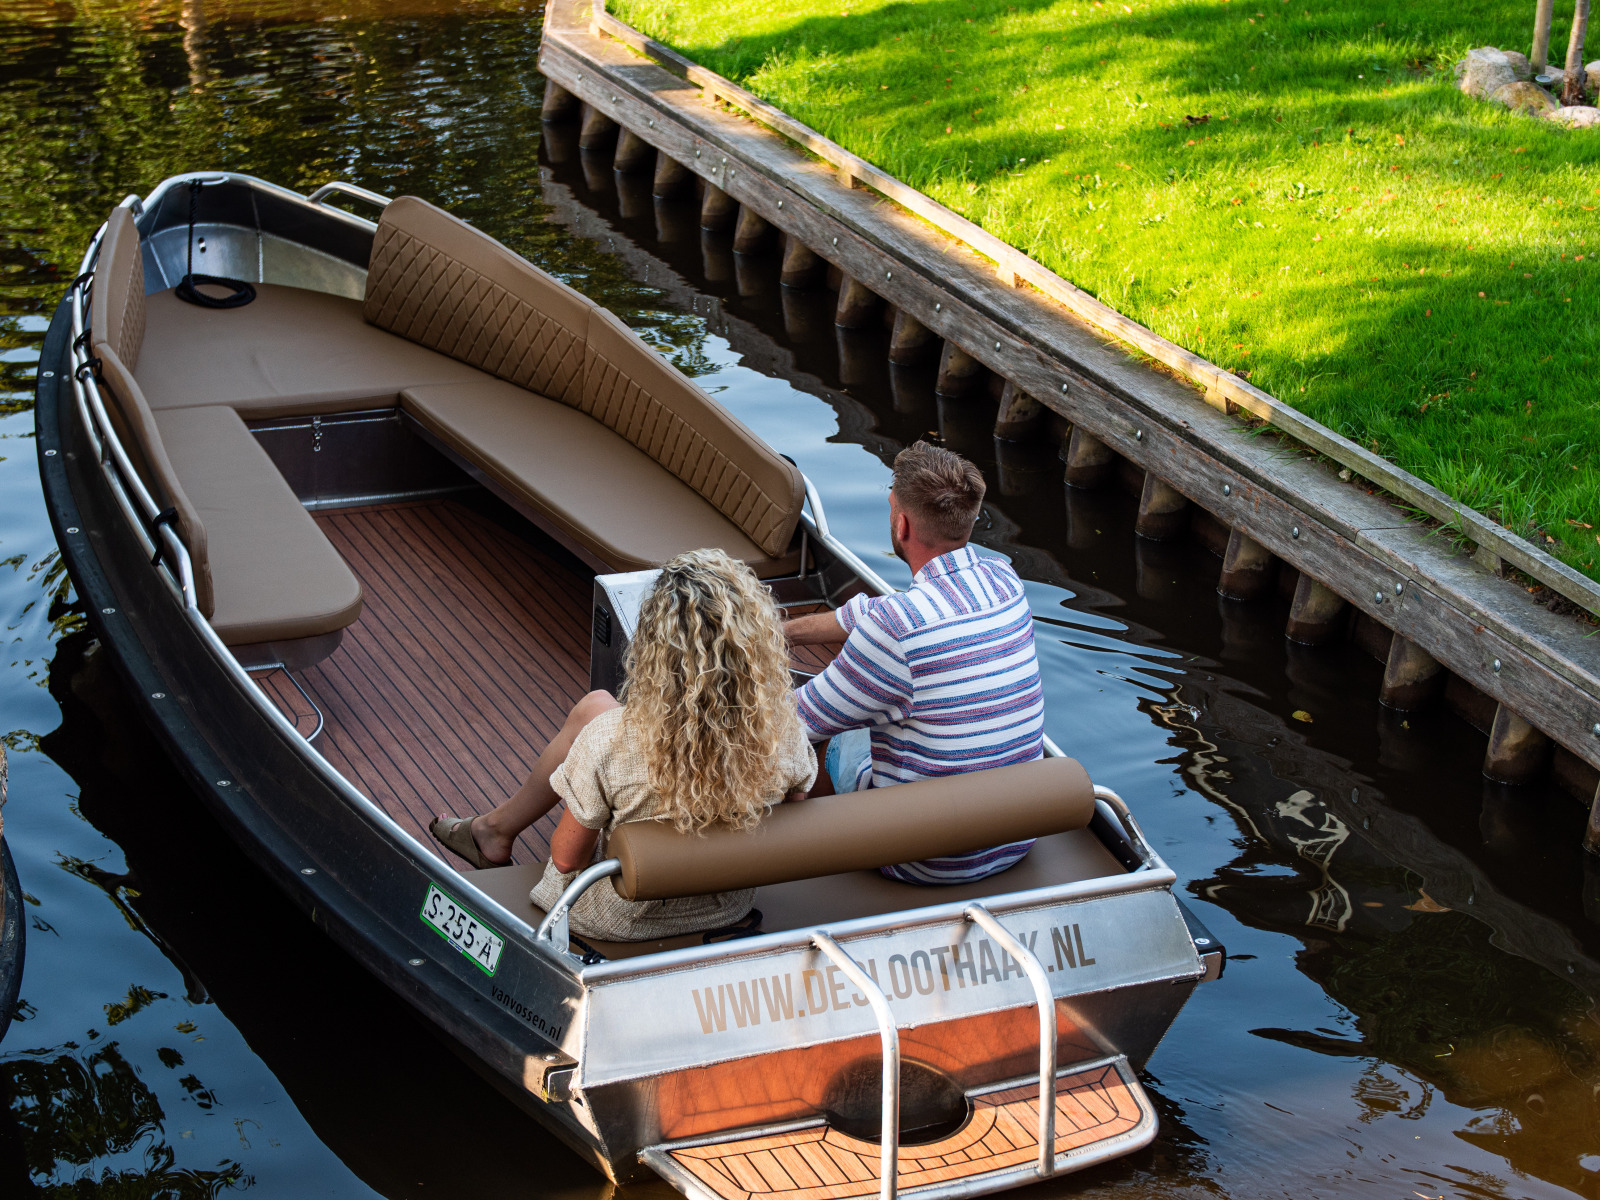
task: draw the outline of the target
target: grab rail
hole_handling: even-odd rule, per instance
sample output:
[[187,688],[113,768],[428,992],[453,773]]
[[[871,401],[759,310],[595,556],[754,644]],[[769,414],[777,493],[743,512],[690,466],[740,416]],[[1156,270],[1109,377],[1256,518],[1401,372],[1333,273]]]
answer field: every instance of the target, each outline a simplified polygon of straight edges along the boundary
[[318,188],[308,196],[309,203],[318,204],[325,204],[329,196],[337,194],[364,201],[381,209],[392,203],[391,198],[343,181],[332,181]]
[[882,1047],[883,1086],[880,1137],[880,1200],[895,1200],[897,1193],[899,1115],[900,1100],[899,1089],[900,1060],[898,1030],[886,996],[880,987],[843,949],[829,934],[819,928],[810,932],[811,943],[836,965],[868,998],[878,1023]]
[[1042,963],[1026,946],[979,903],[972,902],[964,910],[965,916],[995,938],[1022,966],[1033,988],[1039,1012],[1040,1040],[1039,1067],[1039,1154],[1037,1172],[1043,1179],[1052,1176],[1056,1168],[1055,1142],[1056,1114],[1055,1093],[1058,1029],[1054,995]]
[[590,887],[602,879],[621,874],[622,866],[620,860],[612,858],[593,865],[580,872],[567,887],[538,927],[535,936],[536,940],[549,944],[561,954],[570,954],[570,913],[572,908]]

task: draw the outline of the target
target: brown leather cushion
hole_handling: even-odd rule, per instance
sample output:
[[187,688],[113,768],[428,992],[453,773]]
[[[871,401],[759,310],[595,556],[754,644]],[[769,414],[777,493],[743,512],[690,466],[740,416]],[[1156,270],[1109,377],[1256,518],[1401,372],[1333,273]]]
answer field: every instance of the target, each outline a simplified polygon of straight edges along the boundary
[[679,834],[666,822],[644,821],[622,824],[611,835],[607,849],[623,866],[615,890],[626,899],[646,900],[729,891],[967,852],[1084,827],[1094,814],[1093,786],[1078,761],[1059,756],[1007,767],[783,804],[775,807],[753,831],[719,827],[697,834]]
[[214,611],[214,597],[210,567],[207,530],[195,504],[191,501],[168,454],[154,416],[138,383],[109,343],[98,343],[92,349],[101,360],[102,396],[118,436],[147,489],[159,508],[173,507],[177,514],[176,530],[189,555],[194,579],[196,608],[209,619]]
[[580,408],[639,447],[716,507],[770,556],[780,555],[788,548],[800,516],[804,488],[799,471],[751,433],[725,409],[675,369],[610,312],[596,308],[589,321],[585,380]]
[[131,213],[125,207],[112,210],[100,247],[90,291],[90,344],[109,344],[128,369],[137,370],[146,323],[145,283],[140,236]]
[[476,383],[407,388],[402,394],[402,408],[428,433],[481,472],[529,514],[599,568],[623,571],[654,568],[684,550],[714,546],[753,566],[759,574],[772,574],[783,568],[688,485],[621,436],[580,411],[501,381],[481,377]]
[[473,367],[365,323],[359,301],[309,290],[270,284],[256,284],[257,299],[240,309],[214,310],[185,303],[169,289],[147,297],[143,348],[136,374],[155,411],[219,404],[232,406],[248,419],[320,414],[392,406],[405,386],[484,378]]
[[591,301],[464,222],[413,196],[394,199],[382,212],[371,255],[363,314],[373,325],[470,364],[534,392],[574,405],[580,400],[584,367],[584,344]]
[[236,411],[226,407],[200,407],[156,413],[155,421],[172,464],[207,531],[214,604],[210,623],[227,645],[279,642],[319,636],[344,628],[356,620],[362,609],[361,585],[290,488]]

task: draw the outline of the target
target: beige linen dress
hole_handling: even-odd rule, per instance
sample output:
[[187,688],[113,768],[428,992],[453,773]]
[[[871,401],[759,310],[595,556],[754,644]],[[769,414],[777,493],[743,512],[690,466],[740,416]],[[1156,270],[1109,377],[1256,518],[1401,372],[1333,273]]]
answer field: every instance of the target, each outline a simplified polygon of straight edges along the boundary
[[[641,749],[628,730],[625,705],[602,713],[580,732],[563,763],[553,772],[550,783],[580,825],[600,831],[594,861],[605,860],[608,834],[620,824],[657,818],[667,807],[648,787],[648,767]],[[572,933],[603,940],[641,941],[724,927],[744,917],[753,907],[754,889],[658,900],[630,901],[618,896],[610,877],[591,886],[569,913]],[[778,751],[777,785],[767,800],[778,804],[790,790],[809,790],[817,777],[816,757],[796,713]],[[542,878],[531,894],[532,902],[547,912],[578,873],[562,873],[548,860]]]

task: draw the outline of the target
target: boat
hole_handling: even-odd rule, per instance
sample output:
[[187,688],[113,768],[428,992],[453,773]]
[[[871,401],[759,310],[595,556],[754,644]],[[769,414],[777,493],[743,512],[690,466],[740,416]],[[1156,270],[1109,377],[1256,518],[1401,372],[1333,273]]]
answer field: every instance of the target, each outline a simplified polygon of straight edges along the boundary
[[[865,806],[840,796],[776,807],[756,831],[681,835],[656,822],[624,826],[548,913],[530,903],[556,813],[525,833],[512,867],[473,871],[445,858],[425,828],[437,810],[482,811],[516,787],[573,702],[593,687],[613,688],[652,570],[678,551],[712,544],[749,563],[790,614],[892,589],[833,534],[811,482],[608,312],[466,223],[416,197],[387,198],[339,181],[305,196],[241,173],[179,175],[119,204],[96,233],[46,336],[37,387],[37,445],[47,503],[64,559],[95,628],[168,751],[217,818],[314,922],[452,1040],[481,1072],[615,1182],[658,1177],[698,1199],[978,1196],[1135,1151],[1156,1136],[1157,1116],[1138,1074],[1197,984],[1220,974],[1226,952],[1178,900],[1175,880],[1121,798],[1055,749],[1035,763],[899,785]],[[614,944],[575,937],[566,916],[584,890],[605,878],[634,900],[755,887],[757,915],[735,928],[652,942]],[[886,880],[875,867],[1037,836],[1022,863],[983,882],[933,890]],[[836,648],[807,648],[792,663],[797,681],[823,668]]]
[[[0,1042],[5,1038],[17,1006],[25,956],[25,928],[22,891],[14,859],[3,835],[3,816],[0,816]],[[0,744],[0,814],[8,796],[8,765],[6,749]]]

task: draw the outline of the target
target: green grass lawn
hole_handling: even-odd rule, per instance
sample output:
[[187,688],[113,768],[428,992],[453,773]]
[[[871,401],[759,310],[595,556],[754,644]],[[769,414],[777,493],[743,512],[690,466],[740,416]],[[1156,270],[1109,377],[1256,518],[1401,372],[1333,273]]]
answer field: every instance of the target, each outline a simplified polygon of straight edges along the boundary
[[[755,92],[988,229],[1150,328],[1230,369],[1600,578],[1600,131],[1572,132],[1462,96],[1449,68],[1473,44],[1527,50],[1534,5],[1476,0],[1395,5],[1369,0],[1154,0],[1150,3],[953,0],[611,0],[617,15]],[[1566,46],[1562,19],[1551,41]]]

